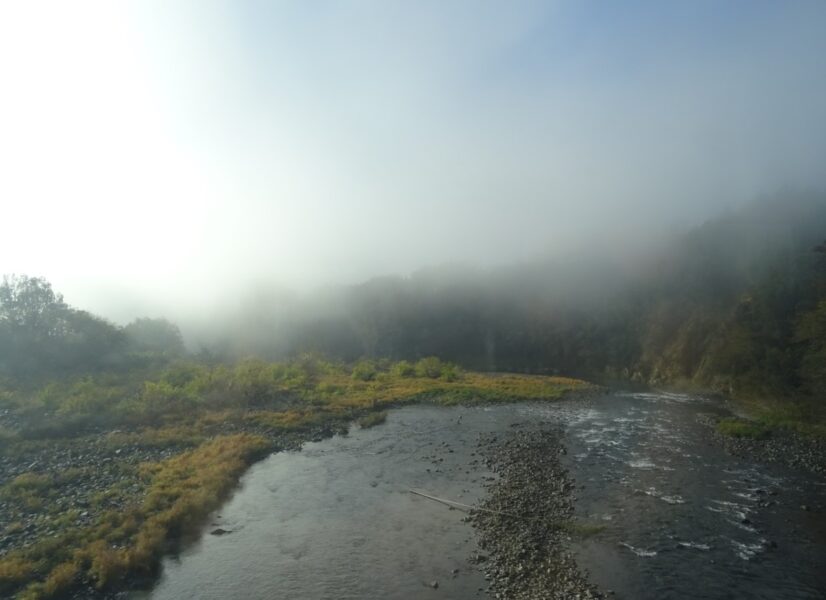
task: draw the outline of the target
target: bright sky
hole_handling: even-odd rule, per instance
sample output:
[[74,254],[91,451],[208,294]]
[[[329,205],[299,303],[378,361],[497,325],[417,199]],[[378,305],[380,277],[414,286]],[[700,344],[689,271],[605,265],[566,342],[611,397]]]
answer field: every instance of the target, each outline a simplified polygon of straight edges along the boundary
[[564,248],[612,228],[625,236],[644,228],[693,223],[721,209],[783,186],[824,187],[826,168],[826,3],[821,1],[549,2],[449,2],[57,1],[0,4],[0,271],[46,276],[75,304],[119,318],[146,307],[193,301],[267,279],[297,286],[349,281],[445,261],[506,262]]

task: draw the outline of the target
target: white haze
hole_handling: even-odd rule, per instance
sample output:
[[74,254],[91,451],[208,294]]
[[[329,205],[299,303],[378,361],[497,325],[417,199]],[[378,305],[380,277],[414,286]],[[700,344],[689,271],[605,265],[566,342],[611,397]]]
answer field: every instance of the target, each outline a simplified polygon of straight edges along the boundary
[[0,199],[2,211],[0,271],[46,276],[74,304],[122,321],[143,314],[179,315],[207,309],[253,287],[276,283],[299,289],[413,270],[424,265],[459,261],[484,265],[520,261],[589,244],[615,249],[654,232],[686,226],[781,187],[822,188],[826,177],[826,4],[819,2],[518,2],[158,2],[5,2],[0,9]]

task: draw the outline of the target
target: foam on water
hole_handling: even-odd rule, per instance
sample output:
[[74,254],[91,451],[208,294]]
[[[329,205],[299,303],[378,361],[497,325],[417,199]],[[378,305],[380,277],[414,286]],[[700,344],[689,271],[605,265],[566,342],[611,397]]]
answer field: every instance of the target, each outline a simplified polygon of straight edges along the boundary
[[653,550],[645,549],[636,547],[626,542],[619,542],[619,545],[624,547],[630,550],[636,555],[640,557],[649,558],[657,556],[657,551]]
[[668,495],[664,494],[653,487],[649,487],[644,493],[649,496],[659,499],[669,504],[675,505],[678,504],[684,504],[685,500],[681,496],[677,495]]
[[751,560],[764,551],[765,551],[765,546],[763,542],[750,544],[740,542],[734,539],[730,539],[737,555],[744,560]]
[[677,543],[681,547],[695,549],[703,551],[707,551],[711,550],[711,546],[707,544],[700,543],[689,541],[682,541]]

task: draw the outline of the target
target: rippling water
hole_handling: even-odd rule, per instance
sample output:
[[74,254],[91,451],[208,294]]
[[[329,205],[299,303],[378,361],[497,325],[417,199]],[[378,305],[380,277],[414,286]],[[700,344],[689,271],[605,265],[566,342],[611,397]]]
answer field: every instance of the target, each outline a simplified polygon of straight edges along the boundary
[[[484,598],[485,581],[467,559],[476,550],[472,528],[462,520],[463,513],[409,493],[411,487],[471,505],[480,497],[488,473],[475,454],[480,433],[506,433],[514,422],[541,420],[564,427],[568,465],[577,483],[577,516],[585,522],[606,526],[597,536],[575,543],[577,558],[603,590],[615,590],[617,598],[823,598],[826,587],[826,534],[821,511],[803,512],[800,505],[826,505],[826,486],[799,473],[732,458],[710,442],[705,429],[695,421],[697,412],[717,410],[700,399],[672,394],[611,395],[586,401],[465,408],[412,407],[393,411],[384,425],[304,446],[304,451],[279,453],[254,466],[243,478],[241,488],[206,528],[201,539],[176,558],[165,560],[162,578],[151,592],[133,594],[134,598],[168,599],[297,598]],[[216,537],[208,533],[218,527],[231,533]]]
[[[695,397],[667,394],[615,395],[598,401],[589,411],[571,406],[552,411],[548,418],[561,418],[567,425],[568,465],[580,485],[576,510],[580,518],[607,526],[603,533],[577,545],[579,561],[603,589],[615,589],[622,598],[826,598],[826,530],[822,510],[826,502],[826,487],[811,475],[731,457],[709,440],[707,430],[696,421],[696,413],[716,411],[715,406]],[[801,505],[819,505],[819,512],[805,512]],[[532,412],[548,412],[544,408],[532,408]]]

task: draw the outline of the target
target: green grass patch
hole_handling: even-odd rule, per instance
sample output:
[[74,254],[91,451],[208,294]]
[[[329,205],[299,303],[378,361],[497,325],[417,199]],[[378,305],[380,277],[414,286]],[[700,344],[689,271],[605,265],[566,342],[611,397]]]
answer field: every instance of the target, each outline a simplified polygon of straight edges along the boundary
[[562,523],[561,528],[569,533],[570,535],[579,539],[584,539],[592,537],[601,533],[607,529],[606,524],[589,521],[573,519]]
[[721,420],[717,424],[717,431],[724,435],[737,438],[758,439],[766,439],[771,436],[771,428],[762,423],[735,418],[726,418]]
[[737,399],[737,403],[740,409],[749,416],[750,421],[757,424],[764,429],[775,431],[790,431],[807,437],[826,438],[826,404],[818,399],[802,398],[767,399],[741,398]]

